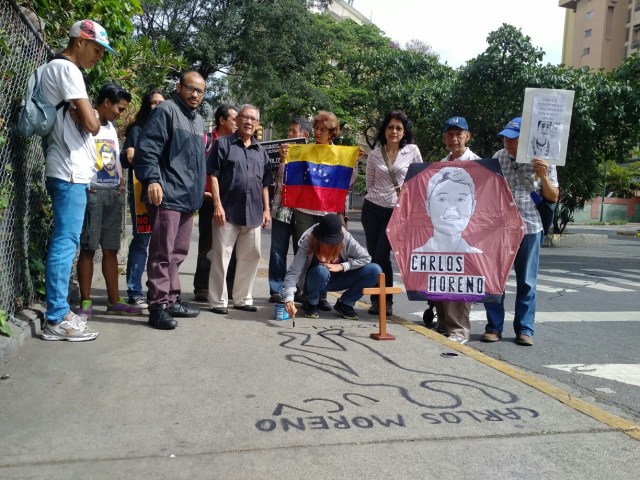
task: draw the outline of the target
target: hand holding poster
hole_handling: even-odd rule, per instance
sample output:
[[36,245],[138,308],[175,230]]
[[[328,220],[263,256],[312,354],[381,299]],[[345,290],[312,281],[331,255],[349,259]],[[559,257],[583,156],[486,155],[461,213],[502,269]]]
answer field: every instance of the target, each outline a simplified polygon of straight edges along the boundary
[[352,147],[318,144],[290,145],[285,162],[282,199],[283,206],[294,208],[302,208],[332,212],[340,212],[344,210],[346,197],[352,179],[353,171],[359,155],[359,147]]
[[517,159],[518,163],[529,163],[534,158],[541,158],[554,165],[565,165],[574,94],[571,90],[547,89],[540,89],[526,88],[523,108],[521,132],[518,146]]
[[276,140],[260,142],[260,144],[265,150],[269,158],[270,163],[273,170],[276,171],[281,161],[280,154],[280,146],[286,144],[305,144],[307,140],[303,137],[299,137],[301,138],[285,139]]
[[133,190],[135,211],[136,227],[136,233],[140,234],[143,233],[151,233],[152,229],[146,204],[140,200],[142,193],[142,185],[135,175],[135,172],[133,175],[133,182],[134,186]]
[[389,223],[387,233],[410,300],[476,302],[493,300],[503,293],[507,278],[525,231],[524,224],[496,159],[472,161],[456,161],[411,165],[396,206]]

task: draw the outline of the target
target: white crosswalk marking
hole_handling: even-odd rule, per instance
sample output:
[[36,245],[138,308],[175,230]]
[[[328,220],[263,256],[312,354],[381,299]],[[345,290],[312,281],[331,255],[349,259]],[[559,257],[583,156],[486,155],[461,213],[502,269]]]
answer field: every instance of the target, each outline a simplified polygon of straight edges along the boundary
[[581,277],[586,277],[595,280],[604,280],[615,283],[618,283],[633,287],[640,287],[640,282],[636,282],[622,278],[613,277],[609,276],[599,276],[595,277],[591,275],[579,272],[570,272],[565,270],[551,269],[542,269],[539,271],[545,271],[543,272],[554,274],[573,275]]
[[545,365],[545,367],[568,372],[587,375],[616,381],[636,386],[640,386],[640,364],[568,364],[566,365]]
[[571,285],[581,286],[587,288],[604,291],[611,292],[631,292],[635,290],[633,290],[602,284],[595,284],[591,281],[579,280],[567,278],[560,278],[547,275],[538,275],[538,280],[544,280],[559,283],[565,283]]
[[[624,276],[626,278],[640,279],[640,275],[635,275],[632,273],[639,272],[640,272],[640,271],[636,270],[627,270],[629,269],[622,271],[615,271],[600,269],[583,269],[584,271],[599,272],[620,276]],[[633,272],[631,273],[622,273],[624,272]]]
[[[536,290],[551,293],[557,293],[561,292],[566,293],[576,293],[579,291],[571,289],[559,287],[551,287],[537,283]],[[508,280],[506,285],[512,287],[517,288],[517,284],[515,280]]]
[[[614,312],[610,311],[604,312],[548,312],[536,311],[535,323],[567,323],[586,322],[590,323],[599,322],[640,322],[640,312],[636,311],[622,311]],[[486,315],[483,306],[475,303],[470,314],[470,321],[475,322],[486,322]],[[514,317],[514,313],[508,310],[505,314],[505,324],[512,322]],[[413,315],[422,319],[424,310],[411,313]],[[425,302],[425,309],[427,308]]]
[[[640,272],[640,270],[628,269],[617,271],[602,269],[580,269],[583,271],[572,271],[561,269],[551,269],[541,269],[538,276],[537,291],[547,293],[558,294],[579,293],[581,291],[567,287],[550,285],[558,283],[611,293],[617,293],[638,292],[640,285],[640,276],[630,272]],[[577,312],[575,316],[563,314],[563,318],[540,318],[541,321],[639,321],[640,317],[636,312]],[[517,287],[515,273],[512,269],[505,286],[507,296],[515,295]],[[625,288],[600,282],[608,282],[629,287]],[[402,284],[401,276],[395,273],[398,278],[398,283]],[[545,316],[539,313],[536,317],[537,322],[540,315]],[[422,316],[421,312],[415,315]],[[593,272],[592,274],[583,272]]]

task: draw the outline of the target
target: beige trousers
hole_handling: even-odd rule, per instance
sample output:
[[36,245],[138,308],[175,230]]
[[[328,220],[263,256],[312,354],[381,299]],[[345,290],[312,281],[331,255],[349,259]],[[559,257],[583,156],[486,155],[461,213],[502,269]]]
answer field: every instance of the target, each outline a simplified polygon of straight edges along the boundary
[[437,327],[446,330],[449,335],[462,337],[468,340],[470,333],[470,319],[471,303],[457,302],[435,302],[437,317],[436,321]]
[[219,225],[214,222],[212,228],[211,268],[209,274],[209,301],[210,307],[226,308],[228,304],[228,292],[225,280],[234,244],[236,248],[236,254],[237,262],[232,294],[234,306],[253,305],[252,291],[260,260],[261,238],[261,227],[249,227],[230,224]]

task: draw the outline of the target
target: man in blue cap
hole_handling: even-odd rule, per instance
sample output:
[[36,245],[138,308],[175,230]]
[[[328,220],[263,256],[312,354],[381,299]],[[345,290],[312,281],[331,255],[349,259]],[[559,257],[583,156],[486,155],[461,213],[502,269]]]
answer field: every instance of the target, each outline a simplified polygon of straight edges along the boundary
[[[555,203],[559,197],[559,193],[556,167],[541,159],[534,158],[530,164],[517,164],[516,159],[522,118],[518,117],[511,120],[498,135],[503,139],[504,148],[494,155],[498,160],[526,227],[526,233],[519,247],[514,263],[517,285],[514,322],[517,344],[525,346],[533,346],[534,325],[536,302],[536,289],[540,250],[544,234],[541,218],[536,205],[542,198]],[[485,342],[494,342],[501,339],[505,314],[504,293],[500,303],[484,303],[488,322],[481,340]]]
[[[436,330],[446,335],[452,340],[462,344],[466,343],[469,339],[471,303],[463,302],[434,302],[437,314],[436,319]],[[472,160],[481,159],[465,145],[472,139],[468,124],[464,117],[454,116],[444,121],[443,134],[443,140],[449,153],[441,162],[460,160]]]

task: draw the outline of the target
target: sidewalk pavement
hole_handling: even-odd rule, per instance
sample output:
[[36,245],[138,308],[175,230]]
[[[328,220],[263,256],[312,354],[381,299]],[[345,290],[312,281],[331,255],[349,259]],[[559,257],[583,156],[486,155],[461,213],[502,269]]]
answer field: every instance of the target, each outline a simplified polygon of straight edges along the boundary
[[[366,304],[359,305],[360,321],[347,321],[328,311],[318,319],[296,318],[296,322],[274,320],[274,305],[268,303],[267,264],[269,244],[267,230],[263,235],[263,257],[254,290],[258,313],[232,310],[225,316],[215,315],[205,308],[196,319],[180,319],[176,331],[159,331],[148,328],[145,317],[107,317],[104,285],[97,267],[94,285],[94,317],[90,325],[101,332],[97,340],[83,343],[49,342],[30,337],[9,362],[1,365],[0,479],[44,478],[51,479],[406,479],[413,478],[464,479],[636,479],[640,468],[640,428],[542,380],[396,316],[387,324],[396,341],[375,341],[368,336],[378,331],[377,319],[366,314]],[[190,302],[197,249],[197,233],[195,229],[190,254],[180,270],[185,301]]]

